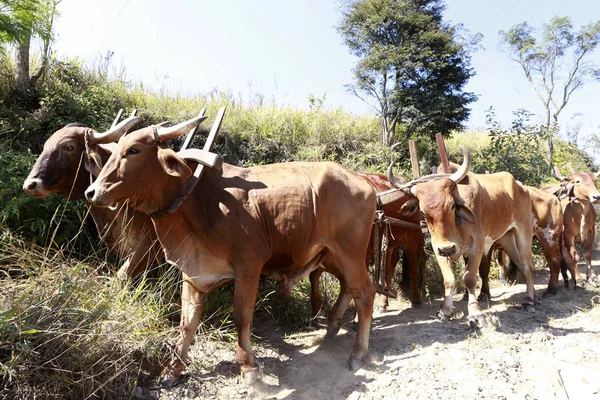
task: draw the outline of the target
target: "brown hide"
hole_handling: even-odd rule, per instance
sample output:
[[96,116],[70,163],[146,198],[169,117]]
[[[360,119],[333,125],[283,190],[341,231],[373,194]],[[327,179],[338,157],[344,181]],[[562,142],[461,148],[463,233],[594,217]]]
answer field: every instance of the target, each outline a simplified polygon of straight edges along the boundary
[[[419,230],[413,230],[393,225],[390,225],[390,231],[387,254],[385,265],[385,291],[390,289],[396,266],[399,260],[399,249],[403,248],[403,289],[407,291],[410,284],[410,294],[411,303],[415,306],[422,303],[421,284],[425,281],[426,265],[426,255],[424,249],[424,234]],[[411,197],[405,196],[398,200],[385,204],[382,208],[385,215],[416,224],[420,224],[420,217],[418,212],[408,217],[404,216],[401,211],[403,205]],[[323,306],[319,286],[319,278],[323,269],[317,269],[310,274],[311,285],[311,304],[313,315],[317,315]],[[386,191],[393,188],[384,174],[373,174],[357,172],[356,174],[367,181],[377,193]],[[373,242],[375,231],[372,227],[365,263],[368,268],[373,255]],[[388,296],[380,295],[376,305],[385,312],[389,304]],[[379,232],[379,243],[381,243],[383,232],[383,227]],[[397,178],[400,182],[405,183],[404,178]]]
[[[541,246],[548,264],[550,271],[550,277],[546,294],[553,294],[557,293],[559,275],[561,271],[561,265],[563,260],[562,251],[563,212],[559,201],[555,196],[533,187],[524,185],[529,193],[531,199],[533,219],[533,230],[532,235],[537,239]],[[491,250],[483,259],[480,268],[480,275],[482,279],[482,283],[481,294],[490,298],[489,277]],[[501,251],[500,246],[493,246]]]
[[586,269],[586,278],[590,281],[597,281],[596,275],[591,266],[593,245],[595,237],[595,231],[596,213],[593,204],[600,202],[600,194],[597,189],[596,184],[596,176],[588,172],[574,172],[569,175],[563,180],[562,185],[570,185],[571,189],[568,196],[561,201],[564,217],[564,242],[565,250],[563,255],[575,282],[579,284],[583,284],[583,279],[578,270],[577,265],[579,258],[575,244],[577,243],[582,244]]
[[[375,193],[363,179],[335,163],[289,163],[240,168],[225,163],[220,171],[207,169],[198,186],[174,213],[152,219],[168,261],[183,271],[181,336],[175,356],[162,374],[167,385],[177,381],[186,362],[188,349],[199,322],[205,294],[230,282],[234,282],[233,318],[238,334],[237,359],[248,382],[254,381],[260,374],[250,343],[250,326],[261,273],[293,281],[309,274],[322,260],[325,270],[339,278],[342,286],[341,295],[329,316],[328,334],[336,334],[349,301],[354,298],[359,318],[358,330],[349,364],[353,370],[367,353],[370,324],[375,289],[368,276],[364,263],[375,206]],[[187,163],[163,145],[155,143],[151,127],[123,136],[94,184],[86,191],[86,195],[94,204],[108,206],[116,202],[128,200],[137,210],[150,213],[163,210],[172,204],[183,190],[194,163]]]
[[[45,142],[43,151],[37,159],[23,186],[24,192],[33,197],[42,198],[50,194],[57,194],[70,199],[83,199],[85,190],[90,185],[90,173],[86,170],[84,133],[87,128],[78,124],[72,124],[57,131]],[[150,265],[161,252],[150,218],[146,214],[138,212],[124,205],[113,211],[107,208],[99,208],[92,205],[89,209],[100,237],[112,253],[116,254],[122,264],[117,274],[121,278],[132,278],[140,274],[146,267]],[[96,153],[103,164],[110,157],[110,151],[99,145],[91,144],[91,150]]]
[[[440,179],[418,184],[411,189],[411,193],[417,197],[421,211],[423,212],[431,234],[433,248],[444,276],[445,296],[441,309],[444,316],[449,317],[452,312],[452,293],[454,282],[452,263],[462,257],[467,260],[464,278],[469,297],[469,318],[482,323],[481,312],[475,297],[475,288],[479,266],[483,255],[487,253],[494,242],[498,242],[522,270],[527,282],[527,294],[523,301],[527,309],[533,309],[534,296],[533,277],[533,264],[531,252],[531,243],[533,227],[531,201],[528,192],[508,173],[503,172],[495,174],[483,175],[469,173],[458,185],[447,178]],[[467,221],[473,219],[472,223]]]

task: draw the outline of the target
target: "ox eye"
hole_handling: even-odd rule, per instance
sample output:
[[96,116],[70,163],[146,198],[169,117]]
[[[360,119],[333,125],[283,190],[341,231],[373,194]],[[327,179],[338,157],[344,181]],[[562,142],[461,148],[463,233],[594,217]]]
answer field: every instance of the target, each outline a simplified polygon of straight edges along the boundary
[[125,154],[126,156],[135,155],[140,153],[140,150],[139,150],[134,147],[132,147],[128,149]]
[[73,144],[69,143],[64,146],[63,147],[64,150],[68,152],[70,152],[74,150],[74,148],[75,148]]
[[452,204],[451,209],[454,210],[456,209],[456,204]]
[[581,182],[581,179],[577,179],[575,182],[578,184],[582,183]]

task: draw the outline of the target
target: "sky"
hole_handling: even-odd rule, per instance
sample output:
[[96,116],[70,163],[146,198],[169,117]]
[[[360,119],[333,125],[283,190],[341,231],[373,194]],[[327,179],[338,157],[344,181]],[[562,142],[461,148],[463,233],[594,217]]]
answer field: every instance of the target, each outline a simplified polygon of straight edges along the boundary
[[[348,50],[336,29],[341,17],[339,0],[219,0],[63,0],[59,5],[60,16],[55,26],[57,38],[54,48],[60,56],[74,56],[90,62],[111,50],[116,66],[125,66],[129,80],[141,81],[153,88],[183,94],[205,93],[217,88],[246,98],[259,94],[280,104],[308,108],[308,96],[325,97],[324,107],[341,108],[357,113],[374,113],[373,109],[347,91],[344,86],[353,82],[352,70],[357,60]],[[524,108],[535,114],[532,121],[540,124],[543,120],[543,108],[517,64],[509,59],[501,46],[498,32],[524,21],[536,27],[556,16],[570,16],[576,29],[600,18],[600,8],[595,0],[446,0],[445,21],[462,24],[473,34],[483,34],[482,48],[472,55],[472,66],[476,73],[464,90],[478,94],[478,100],[470,105],[472,109],[467,128],[484,129],[487,109],[493,107],[500,122],[505,126],[511,124],[513,111]],[[591,82],[573,96],[570,104],[560,115],[561,124],[572,129],[580,122],[582,137],[600,129],[600,83]],[[600,64],[600,48],[589,60]]]

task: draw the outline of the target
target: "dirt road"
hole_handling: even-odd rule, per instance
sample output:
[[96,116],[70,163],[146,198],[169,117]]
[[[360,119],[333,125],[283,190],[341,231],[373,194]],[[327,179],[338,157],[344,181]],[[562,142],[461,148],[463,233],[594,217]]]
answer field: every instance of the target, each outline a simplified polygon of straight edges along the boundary
[[[559,399],[584,399],[600,397],[600,289],[591,288],[573,291],[561,289],[556,296],[542,299],[533,315],[520,310],[520,299],[525,290],[524,284],[510,287],[492,287],[492,301],[485,311],[492,323],[478,334],[469,329],[466,319],[466,303],[455,297],[456,317],[448,322],[437,321],[434,317],[440,303],[437,299],[417,309],[410,308],[410,303],[398,300],[391,303],[391,311],[374,318],[369,359],[363,368],[355,372],[347,371],[345,364],[352,348],[354,333],[350,321],[335,339],[324,341],[325,329],[289,333],[272,323],[255,322],[253,330],[256,353],[263,367],[265,379],[252,387],[245,385],[235,362],[235,344],[197,342],[191,351],[193,359],[186,382],[172,389],[149,393],[153,397],[168,399],[190,398],[339,399]],[[541,297],[547,283],[547,273],[542,271],[536,275],[536,294]]]

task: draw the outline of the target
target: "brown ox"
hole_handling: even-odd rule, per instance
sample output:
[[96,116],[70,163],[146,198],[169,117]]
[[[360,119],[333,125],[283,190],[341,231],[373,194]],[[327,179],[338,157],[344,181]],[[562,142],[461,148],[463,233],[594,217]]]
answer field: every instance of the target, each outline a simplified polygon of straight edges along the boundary
[[[565,265],[562,254],[562,250],[563,214],[561,205],[556,197],[539,189],[528,186],[524,186],[529,193],[532,203],[533,225],[533,235],[539,242],[549,266],[550,272],[550,277],[547,290],[544,295],[553,294],[557,294],[559,274],[561,270],[565,279],[565,284],[568,285],[568,277],[566,276]],[[491,252],[483,257],[479,272],[482,279],[482,286],[479,301],[483,300],[483,296],[491,297],[489,286],[489,282],[490,260]],[[514,265],[511,261],[511,266]]]
[[[101,165],[107,161],[112,151],[106,146],[97,144],[99,140],[103,140],[107,137],[118,137],[141,120],[138,118],[128,118],[106,133],[98,133],[80,124],[70,124],[52,134],[45,143],[43,150],[22,186],[25,193],[33,197],[42,198],[50,194],[57,194],[73,200],[84,199],[84,193],[90,182],[90,171],[96,176],[99,174]],[[117,255],[122,264],[116,275],[122,278],[132,278],[141,273],[160,251],[151,220],[146,214],[138,212],[129,207],[122,206],[115,210],[91,206],[89,209],[101,239],[105,242],[109,249]],[[90,135],[88,144],[92,158],[86,157],[85,136],[87,131]]]
[[[175,355],[163,372],[163,385],[171,385],[177,381],[187,361],[188,349],[200,320],[205,294],[230,282],[234,282],[233,318],[238,334],[237,358],[247,382],[251,383],[260,377],[260,369],[251,350],[250,327],[261,273],[273,275],[283,281],[282,287],[292,287],[297,281],[306,276],[322,262],[326,270],[341,280],[341,294],[329,316],[328,335],[333,335],[339,330],[343,313],[353,297],[359,317],[358,329],[354,347],[348,363],[349,369],[356,369],[367,353],[375,288],[368,276],[364,263],[370,230],[375,211],[375,192],[362,178],[335,163],[289,163],[242,168],[226,164],[220,169],[206,169],[200,183],[173,213],[151,218],[168,260],[183,272],[182,295],[181,335]],[[116,202],[127,201],[139,211],[150,213],[164,210],[172,204],[183,191],[197,163],[183,159],[165,145],[163,141],[181,135],[197,124],[196,119],[172,128],[149,127],[122,137],[94,184],[86,192],[86,196],[94,205],[108,207]],[[202,150],[196,150],[198,156],[193,159],[202,163]]]
[[[575,284],[583,284],[583,280],[576,265],[580,259],[574,243],[582,244],[586,269],[587,281],[597,285],[598,280],[596,274],[592,268],[592,254],[595,232],[596,213],[593,204],[600,202],[600,195],[596,186],[596,174],[585,172],[577,172],[573,171],[566,177],[561,176],[555,171],[555,178],[561,181],[561,188],[565,197],[561,201],[564,217],[564,227],[563,231],[565,251],[563,255],[574,280]],[[556,187],[552,188],[544,188],[544,190],[556,193]]]
[[[402,271],[403,277],[403,289],[407,290],[410,284],[411,302],[414,308],[423,302],[420,284],[425,280],[426,256],[424,249],[424,234],[419,230],[415,230],[390,224],[390,231],[388,247],[385,263],[385,291],[390,290],[395,268],[399,260],[399,248],[403,249]],[[410,197],[404,196],[399,199],[383,205],[382,209],[385,215],[418,225],[420,221],[418,212],[408,217],[404,216],[401,211],[402,206]],[[319,289],[319,279],[323,269],[317,269],[310,274],[311,288],[311,303],[313,315],[317,315],[322,306],[322,300]],[[376,192],[384,192],[393,188],[384,174],[373,174],[356,172],[357,174],[367,181]],[[366,259],[366,266],[370,264],[373,253],[373,241],[376,230],[372,229]],[[387,295],[380,295],[376,306],[385,312],[389,304]],[[383,228],[379,229],[379,244],[383,234]],[[403,183],[407,182],[402,178],[398,178]]]
[[527,282],[527,293],[523,300],[523,309],[534,312],[533,260],[531,252],[532,230],[533,232],[530,194],[509,173],[503,172],[486,175],[468,173],[470,166],[470,156],[467,150],[461,147],[465,158],[463,164],[456,173],[450,175],[425,177],[401,186],[394,178],[391,166],[387,172],[391,183],[416,197],[407,202],[403,207],[408,215],[415,212],[418,206],[424,214],[431,236],[433,249],[443,274],[445,290],[445,298],[441,306],[441,318],[449,318],[453,310],[453,300],[452,295],[454,283],[452,264],[462,257],[466,259],[466,271],[463,278],[468,292],[468,318],[471,325],[484,324],[484,319],[475,294],[477,274],[483,255],[488,253],[493,243],[498,242],[511,258],[520,267]]

